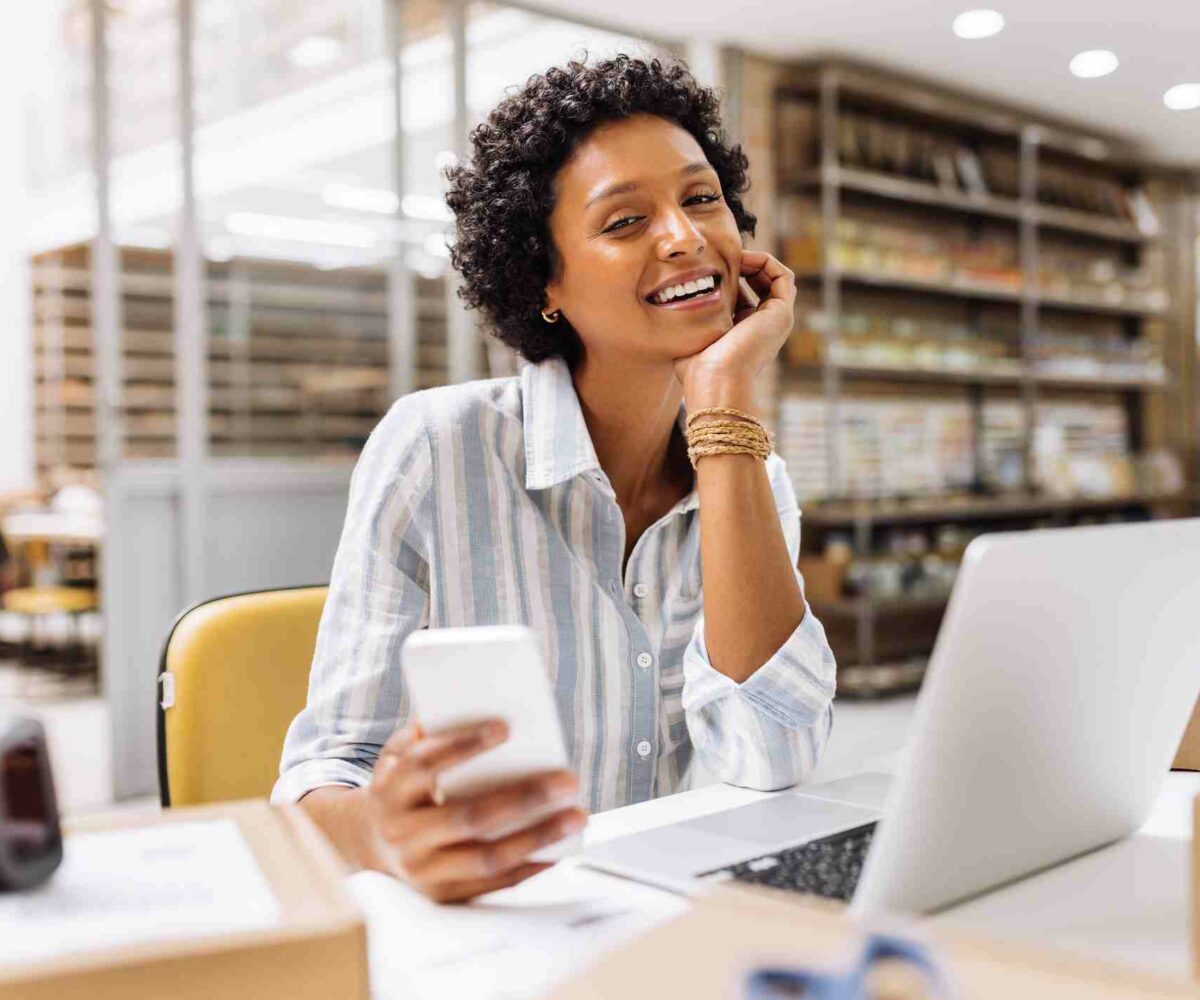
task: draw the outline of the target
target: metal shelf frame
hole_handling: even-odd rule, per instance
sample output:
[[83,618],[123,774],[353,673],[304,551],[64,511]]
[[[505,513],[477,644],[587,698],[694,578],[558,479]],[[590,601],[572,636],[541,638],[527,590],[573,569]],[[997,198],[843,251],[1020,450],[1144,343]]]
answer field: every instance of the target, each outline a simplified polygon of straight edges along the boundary
[[[919,382],[965,386],[970,393],[978,430],[984,390],[990,386],[1019,392],[1023,413],[1024,484],[1018,496],[913,502],[848,502],[805,505],[804,522],[808,530],[850,530],[857,557],[869,553],[877,525],[1060,518],[1065,522],[1082,515],[1126,511],[1184,514],[1196,507],[1194,492],[1170,495],[1140,493],[1111,498],[1054,498],[1036,494],[1031,479],[1032,442],[1039,399],[1048,392],[1103,391],[1120,394],[1128,406],[1131,446],[1141,448],[1146,401],[1187,387],[1190,371],[1175,371],[1165,378],[1058,376],[1037,371],[1035,345],[1044,311],[1116,317],[1129,337],[1143,336],[1148,319],[1187,323],[1184,306],[1175,301],[1169,309],[1071,298],[1041,290],[1039,281],[1043,233],[1066,234],[1115,245],[1129,263],[1164,241],[1127,222],[1044,204],[1038,201],[1039,169],[1044,157],[1070,157],[1108,165],[1125,184],[1169,174],[1139,159],[1135,149],[1117,139],[1093,135],[914,80],[838,60],[821,60],[789,68],[775,94],[777,136],[781,127],[780,109],[785,102],[800,100],[815,106],[816,162],[810,169],[788,174],[781,165],[775,184],[781,197],[797,194],[815,196],[822,234],[818,267],[796,276],[815,287],[826,328],[822,363],[784,369],[782,384],[817,380],[826,409],[827,462],[834,495],[845,492],[844,462],[838,430],[841,399],[846,381]],[[977,302],[1009,303],[1018,309],[1019,368],[1008,372],[960,371],[859,364],[835,360],[846,289],[873,287]],[[1014,224],[1022,282],[1016,287],[953,281],[936,281],[839,267],[833,251],[846,197],[877,199],[984,220],[1002,220]],[[891,111],[973,139],[1008,145],[1017,158],[1019,193],[1016,198],[948,191],[934,184],[843,165],[838,156],[838,125],[846,108]],[[876,616],[928,610],[939,602],[924,599],[881,602],[861,598],[834,602],[826,611],[855,621],[859,656],[855,665],[869,668],[875,661]],[[978,432],[974,467],[982,468]]]

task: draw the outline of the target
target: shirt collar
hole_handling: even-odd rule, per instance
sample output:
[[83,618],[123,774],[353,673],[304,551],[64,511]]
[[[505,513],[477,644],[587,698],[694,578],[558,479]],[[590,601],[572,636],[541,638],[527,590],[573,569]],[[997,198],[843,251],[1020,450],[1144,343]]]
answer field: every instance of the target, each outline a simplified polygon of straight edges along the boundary
[[[521,362],[520,378],[521,382],[527,490],[546,489],[587,471],[597,472],[608,485],[598,460],[566,361],[559,356],[537,363]],[[684,511],[698,507],[698,491],[694,488],[675,508]],[[676,422],[682,431],[686,429],[686,410],[682,405]]]

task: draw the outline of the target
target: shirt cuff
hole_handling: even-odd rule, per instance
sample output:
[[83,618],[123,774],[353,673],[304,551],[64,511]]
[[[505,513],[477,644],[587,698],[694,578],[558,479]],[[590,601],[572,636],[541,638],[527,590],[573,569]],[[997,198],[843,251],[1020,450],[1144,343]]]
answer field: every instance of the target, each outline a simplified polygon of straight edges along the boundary
[[290,768],[280,776],[273,788],[270,799],[272,805],[298,802],[307,792],[322,786],[339,785],[355,788],[364,787],[370,782],[372,772],[369,768],[340,759],[329,758],[302,761]]
[[702,621],[697,625],[694,647],[698,656],[688,658],[685,671],[688,687],[685,709],[699,709],[710,702],[731,694],[739,695],[748,700],[761,712],[789,729],[804,729],[812,726],[820,719],[834,696],[836,683],[836,664],[822,624],[808,607],[796,628],[775,653],[741,684],[712,667],[706,648]]

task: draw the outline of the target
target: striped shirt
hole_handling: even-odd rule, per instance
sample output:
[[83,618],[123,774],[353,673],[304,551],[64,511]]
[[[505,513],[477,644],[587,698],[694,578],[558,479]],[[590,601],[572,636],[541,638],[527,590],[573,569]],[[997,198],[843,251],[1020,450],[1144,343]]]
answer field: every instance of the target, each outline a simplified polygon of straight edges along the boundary
[[[399,399],[370,436],[352,476],[348,510],[334,564],[311,671],[307,704],[290,725],[272,801],[293,801],[321,784],[366,785],[382,745],[410,713],[399,656],[403,641],[415,628],[524,623],[536,633],[554,690],[572,765],[579,777],[583,803],[595,813],[716,780],[769,790],[802,781],[814,767],[831,728],[836,666],[822,626],[810,610],[773,656],[740,685],[710,666],[704,640],[697,489],[692,490],[639,537],[622,572],[626,528],[612,488],[597,458],[567,366],[561,359],[523,365],[519,375],[422,390]],[[793,565],[799,551],[800,513],[783,461],[772,453],[766,466]]]

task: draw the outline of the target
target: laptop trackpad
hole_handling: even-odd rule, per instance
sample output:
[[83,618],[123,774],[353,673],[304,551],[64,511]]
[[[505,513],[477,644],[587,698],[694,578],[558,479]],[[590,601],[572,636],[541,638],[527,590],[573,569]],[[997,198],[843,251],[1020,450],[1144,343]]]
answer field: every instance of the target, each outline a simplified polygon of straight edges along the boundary
[[766,851],[829,835],[835,832],[879,819],[875,811],[850,804],[790,793],[786,793],[738,808],[697,818],[685,825],[699,830],[740,840],[744,844],[760,846]]

